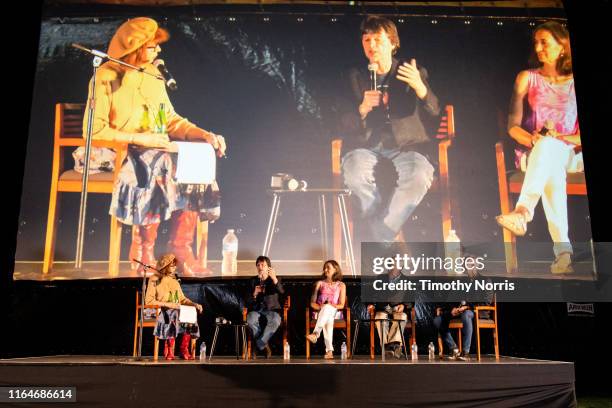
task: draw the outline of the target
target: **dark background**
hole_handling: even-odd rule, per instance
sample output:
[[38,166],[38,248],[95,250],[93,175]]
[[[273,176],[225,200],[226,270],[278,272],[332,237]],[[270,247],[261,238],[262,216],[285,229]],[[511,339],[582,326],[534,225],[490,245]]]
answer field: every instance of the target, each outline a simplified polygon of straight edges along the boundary
[[[22,189],[28,191],[26,182],[22,183],[35,69],[41,16],[34,3],[26,3],[14,16],[4,15],[18,24],[5,23],[5,66],[9,72],[5,77],[5,122],[10,125],[4,134],[9,143],[4,153],[6,160],[4,181],[9,184],[5,194],[4,217],[5,254],[1,260],[0,304],[4,312],[0,337],[0,357],[10,357],[57,354],[131,354],[134,293],[139,283],[134,281],[13,282],[12,275]],[[502,354],[515,356],[572,361],[576,362],[577,388],[579,395],[597,393],[610,395],[609,383],[604,374],[612,359],[605,337],[612,308],[608,302],[595,304],[595,317],[568,317],[565,304],[513,304],[500,305],[500,342]],[[609,1],[568,1],[566,7],[572,39],[578,101],[582,133],[594,136],[584,138],[592,231],[595,241],[612,241],[609,228],[607,197],[609,173],[606,167],[610,110],[608,68],[605,62],[610,34],[604,29],[609,23]],[[198,285],[186,285],[190,296],[215,299]],[[46,209],[47,191],[36,192],[30,200]],[[309,292],[309,283],[295,282],[295,293]],[[419,333],[419,344],[427,341],[428,326],[424,325]],[[498,85],[508,93],[511,80],[510,76]],[[300,354],[300,345],[296,339],[292,348],[294,354]],[[177,109],[189,117],[187,109],[175,101]],[[423,62],[431,71],[437,64],[428,60]],[[520,66],[525,60],[521,58],[511,62]],[[300,325],[296,323],[294,331],[301,336]],[[66,310],[71,310],[75,317],[65,317]],[[231,313],[239,311],[234,302]],[[298,296],[294,304],[301,308]],[[209,333],[205,332],[204,337],[209,340]],[[43,226],[34,227],[43,232]]]

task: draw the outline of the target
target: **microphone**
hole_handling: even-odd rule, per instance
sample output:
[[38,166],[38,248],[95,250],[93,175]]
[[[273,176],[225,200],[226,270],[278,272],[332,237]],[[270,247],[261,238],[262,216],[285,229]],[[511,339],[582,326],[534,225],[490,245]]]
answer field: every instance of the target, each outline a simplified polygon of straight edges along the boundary
[[147,269],[151,269],[155,271],[159,271],[157,269],[150,265],[144,263],[139,260],[135,259],[133,259],[131,260],[141,265]]
[[543,127],[540,129],[539,134],[543,136],[545,136],[549,135],[549,132],[554,129],[554,125],[553,121],[549,119],[545,121]]
[[177,90],[177,83],[176,81],[167,69],[165,65],[165,62],[161,59],[155,59],[157,60],[153,61],[153,65],[161,72],[165,79],[166,86],[171,90],[173,91]]
[[368,69],[370,73],[370,90],[377,90],[377,76],[376,72],[378,69],[378,64],[376,63],[371,63],[369,64],[368,65]]

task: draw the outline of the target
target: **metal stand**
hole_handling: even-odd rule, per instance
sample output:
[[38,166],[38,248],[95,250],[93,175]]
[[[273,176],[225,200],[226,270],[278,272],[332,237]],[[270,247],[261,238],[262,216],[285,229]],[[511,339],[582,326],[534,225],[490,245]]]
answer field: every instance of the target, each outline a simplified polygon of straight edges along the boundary
[[356,267],[351,236],[349,226],[345,196],[350,195],[350,190],[340,189],[310,189],[306,190],[271,190],[273,197],[272,206],[262,252],[263,256],[268,256],[270,251],[273,237],[275,233],[276,226],[280,206],[281,194],[318,193],[319,218],[323,251],[326,260],[328,256],[328,229],[326,205],[326,194],[332,193],[336,195],[338,208],[340,214],[342,231],[347,253],[347,258],[351,272],[353,277],[356,277]]

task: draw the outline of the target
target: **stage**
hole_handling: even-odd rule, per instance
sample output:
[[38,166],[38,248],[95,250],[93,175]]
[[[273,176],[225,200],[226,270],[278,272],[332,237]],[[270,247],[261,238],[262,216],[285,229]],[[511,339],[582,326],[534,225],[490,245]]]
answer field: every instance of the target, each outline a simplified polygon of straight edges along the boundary
[[309,361],[298,355],[286,361],[279,357],[244,361],[225,356],[214,357],[211,361],[153,361],[151,357],[136,362],[132,357],[98,356],[50,356],[0,360],[0,386],[76,386],[77,403],[102,406],[157,406],[172,407],[195,406],[218,407],[238,406],[261,407],[304,407],[336,405],[366,407],[395,406],[422,407],[576,407],[574,363],[504,357],[498,361],[487,355],[480,361],[474,358],[469,362],[441,360],[430,361],[422,354],[417,362],[389,358],[384,362],[360,355],[348,360],[325,360],[317,356]]

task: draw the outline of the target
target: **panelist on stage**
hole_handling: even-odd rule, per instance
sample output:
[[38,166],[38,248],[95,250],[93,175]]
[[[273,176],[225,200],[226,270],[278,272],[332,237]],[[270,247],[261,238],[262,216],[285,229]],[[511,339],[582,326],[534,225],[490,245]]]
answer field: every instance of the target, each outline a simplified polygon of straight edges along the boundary
[[283,286],[275,271],[272,267],[271,260],[265,256],[259,256],[256,260],[257,276],[251,279],[250,292],[247,298],[246,304],[249,311],[247,315],[247,323],[255,341],[256,347],[253,355],[265,353],[266,358],[271,358],[272,352],[268,343],[273,334],[277,331],[280,326],[282,321],[280,311],[282,309],[279,296],[285,293]]
[[[128,144],[128,152],[115,184],[109,213],[125,224],[134,225],[129,259],[136,259],[148,265],[155,262],[154,251],[158,228],[161,222],[172,218],[171,234],[168,250],[176,254],[179,269],[186,274],[207,274],[211,272],[196,261],[191,247],[198,218],[212,220],[219,218],[219,197],[217,184],[208,185],[178,184],[175,178],[176,164],[178,147],[172,141],[202,142],[211,144],[219,156],[224,155],[226,147],[223,137],[202,129],[176,113],[166,91],[164,80],[110,61],[103,64],[96,73],[95,115],[93,122],[93,139],[113,141]],[[144,69],[144,71],[160,76],[160,70],[153,64],[161,51],[160,44],[168,40],[169,34],[154,20],[143,16],[124,21],[112,38],[107,52],[109,56]],[[88,125],[86,117],[83,126],[85,135]],[[132,262],[132,269],[139,269],[138,264]],[[91,84],[88,105],[91,99]]]
[[150,305],[156,305],[161,307],[161,312],[157,318],[157,324],[154,330],[154,335],[160,339],[165,340],[164,347],[164,357],[168,360],[174,360],[175,338],[182,333],[180,347],[181,357],[186,360],[193,359],[189,350],[191,337],[199,338],[200,334],[198,323],[183,324],[179,322],[179,311],[181,305],[194,306],[200,314],[203,310],[201,305],[192,301],[185,296],[176,277],[177,261],[174,254],[165,254],[157,261],[155,274],[149,279],[145,296],[145,304]]
[[325,347],[324,359],[333,359],[333,336],[334,320],[344,318],[341,310],[345,307],[346,293],[346,286],[342,281],[342,274],[340,266],[336,260],[329,260],[324,263],[321,279],[317,281],[313,289],[310,304],[312,311],[312,319],[316,319],[316,324],[313,332],[306,336],[307,340],[315,344],[323,332]]

